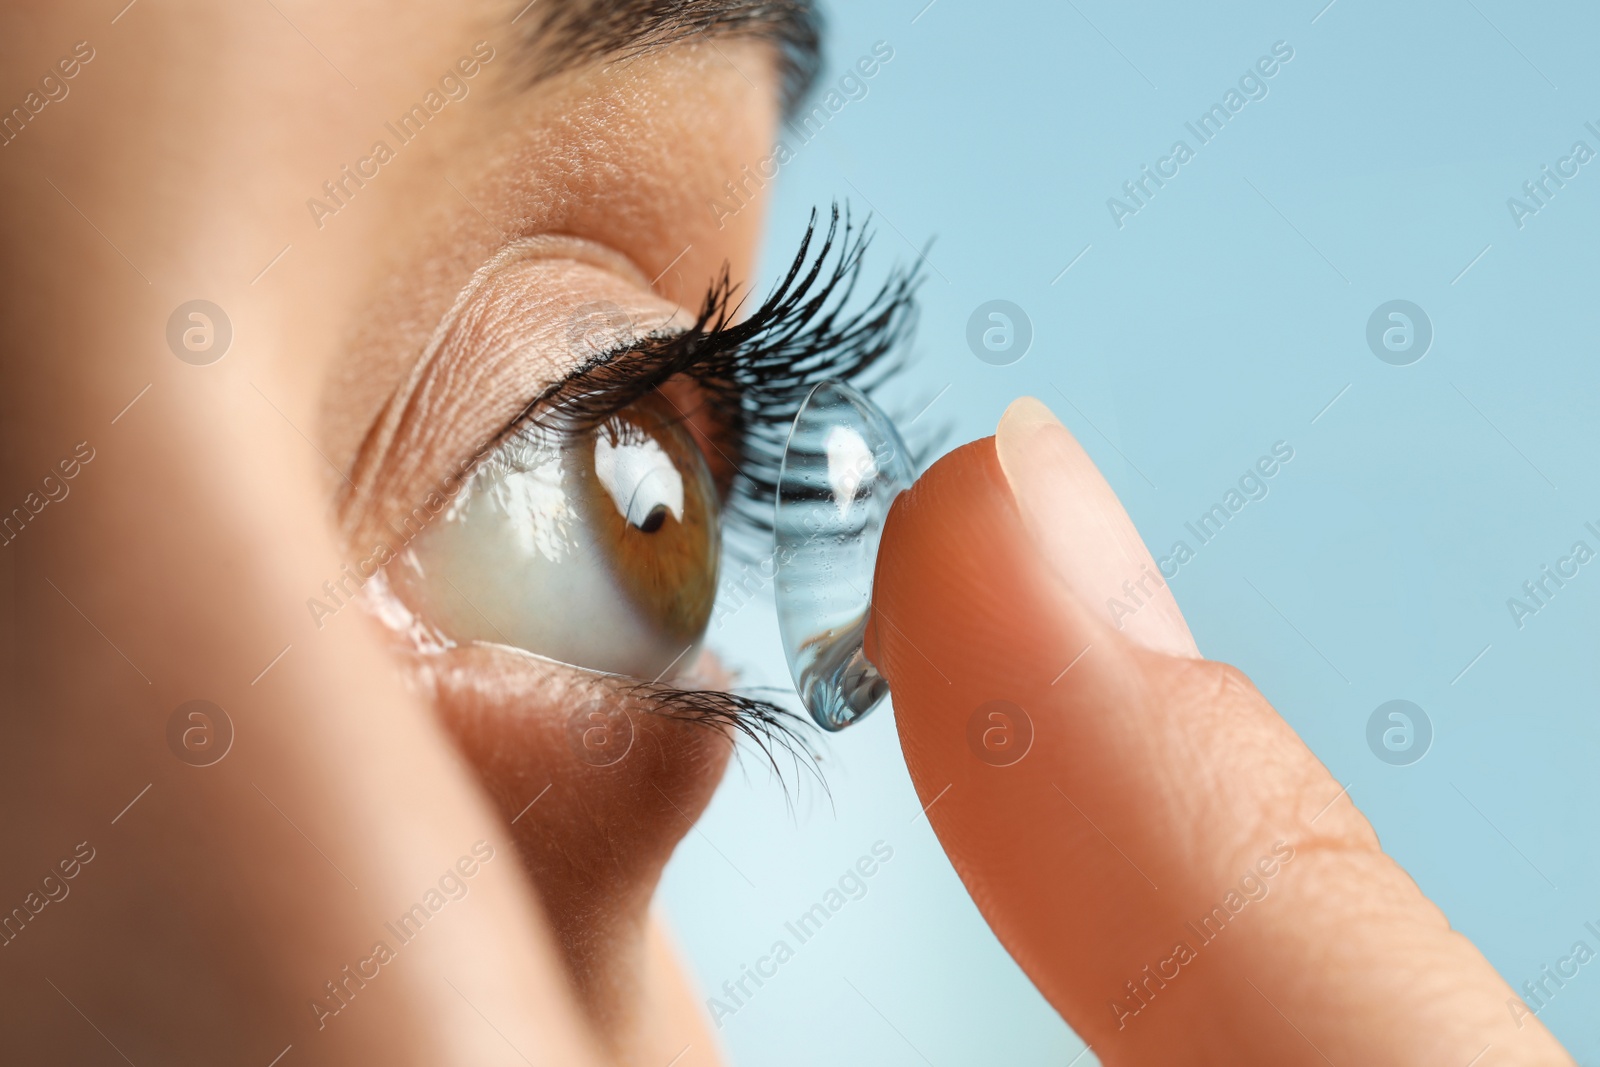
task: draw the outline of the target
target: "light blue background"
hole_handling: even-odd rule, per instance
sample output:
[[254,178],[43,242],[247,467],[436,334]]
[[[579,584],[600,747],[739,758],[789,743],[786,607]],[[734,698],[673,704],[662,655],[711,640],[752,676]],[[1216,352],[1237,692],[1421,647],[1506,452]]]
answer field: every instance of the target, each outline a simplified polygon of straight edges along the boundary
[[[1227,4],[935,0],[857,0],[832,12],[829,81],[883,39],[896,55],[779,175],[767,273],[789,258],[807,210],[837,197],[878,213],[877,268],[935,238],[912,372],[890,393],[891,407],[951,426],[950,444],[989,434],[1010,399],[1029,392],[1049,402],[1096,458],[1158,556],[1279,439],[1296,457],[1172,583],[1204,652],[1247,670],[1368,815],[1388,849],[1515,987],[1600,925],[1595,644],[1600,562],[1591,563],[1519,630],[1505,603],[1580,538],[1600,550],[1600,481],[1594,468],[1600,159],[1590,163],[1519,231],[1505,202],[1581,138],[1600,151],[1600,78],[1593,56],[1600,20],[1591,5],[1465,0],[1399,5],[1363,0]],[[793,802],[749,756],[669,867],[663,897],[706,987],[737,977],[877,839],[892,844],[895,858],[720,1031],[736,1064],[1067,1064],[1084,1047],[1012,966],[963,892],[917,806],[886,711],[825,745],[832,803],[807,784]],[[1295,49],[1261,100],[1252,102],[1121,230],[1105,202],[1188,131],[1184,130],[1280,39]],[[963,340],[969,314],[994,297],[1021,304],[1036,329],[1030,354],[1009,368],[980,363]],[[719,628],[713,642],[756,683],[786,683],[770,602],[756,601]],[[1436,329],[1431,352],[1407,368],[1380,363],[1364,342],[1368,315],[1394,297],[1422,305]],[[1365,743],[1368,715],[1394,697],[1418,702],[1434,723],[1432,751],[1408,768],[1382,764]],[[1600,1056],[1600,961],[1581,970],[1540,1015],[1580,1060]]]

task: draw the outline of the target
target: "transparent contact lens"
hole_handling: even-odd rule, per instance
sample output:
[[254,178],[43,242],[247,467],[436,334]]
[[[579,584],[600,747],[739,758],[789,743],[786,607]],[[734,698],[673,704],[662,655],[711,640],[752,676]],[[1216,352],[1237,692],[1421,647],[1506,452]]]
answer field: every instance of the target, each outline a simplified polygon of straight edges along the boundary
[[867,714],[888,693],[887,683],[864,655],[863,642],[880,537],[892,501],[914,481],[914,470],[906,448],[888,417],[859,390],[838,381],[825,381],[814,388],[796,415],[782,461],[775,505],[776,557],[776,604],[783,645],[798,694],[813,719],[826,730],[839,731]]

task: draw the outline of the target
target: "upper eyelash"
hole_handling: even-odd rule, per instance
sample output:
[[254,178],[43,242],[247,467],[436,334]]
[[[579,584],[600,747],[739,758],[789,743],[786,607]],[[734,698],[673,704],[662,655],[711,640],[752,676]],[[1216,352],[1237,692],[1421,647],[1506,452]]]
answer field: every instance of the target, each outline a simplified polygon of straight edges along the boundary
[[694,324],[680,331],[657,331],[613,350],[597,354],[538,395],[495,437],[498,442],[532,425],[573,433],[592,428],[680,374],[695,379],[704,397],[701,408],[729,439],[734,454],[724,456],[735,470],[727,509],[748,531],[770,531],[772,503],[790,421],[807,394],[820,380],[847,379],[870,392],[902,367],[896,352],[914,329],[921,264],[894,269],[861,310],[849,311],[872,235],[867,226],[857,224],[835,202],[825,234],[817,238],[818,213],[814,208],[798,251],[782,280],[750,316],[735,321],[743,302],[726,268],[710,287]]

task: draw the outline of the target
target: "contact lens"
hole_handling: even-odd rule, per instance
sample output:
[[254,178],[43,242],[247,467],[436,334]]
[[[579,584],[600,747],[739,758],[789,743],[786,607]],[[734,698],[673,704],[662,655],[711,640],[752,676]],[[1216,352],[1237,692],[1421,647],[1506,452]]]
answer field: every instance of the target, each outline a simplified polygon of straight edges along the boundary
[[876,557],[884,524],[894,498],[914,481],[914,469],[905,447],[889,418],[859,390],[831,379],[814,387],[796,415],[782,460],[775,504],[776,562],[775,598],[782,641],[796,689],[808,712],[823,729],[839,731],[867,714],[888,693],[887,683],[864,655],[863,644]]

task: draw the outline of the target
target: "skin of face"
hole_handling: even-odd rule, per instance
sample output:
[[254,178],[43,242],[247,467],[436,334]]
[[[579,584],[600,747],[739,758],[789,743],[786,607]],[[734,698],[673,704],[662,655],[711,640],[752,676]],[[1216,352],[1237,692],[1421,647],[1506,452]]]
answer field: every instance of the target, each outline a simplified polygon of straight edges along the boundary
[[[88,1062],[115,1047],[133,1061],[269,1061],[289,1045],[297,1062],[582,1062],[711,1063],[716,1051],[648,904],[663,863],[709,799],[730,751],[725,735],[634,710],[634,751],[616,768],[595,768],[570,758],[564,711],[580,698],[621,699],[591,676],[496,648],[466,648],[421,663],[359,608],[314,623],[305,604],[362,554],[349,539],[406,510],[578,358],[563,332],[582,304],[605,300],[662,320],[695,308],[716,272],[748,277],[758,236],[759,204],[721,221],[707,207],[729,177],[766,154],[777,125],[778,78],[771,48],[741,37],[682,44],[618,65],[585,64],[526,88],[513,12],[474,5],[163,4],[145,0],[120,13],[77,3],[12,12],[0,47],[6,72],[47,72],[81,40],[94,55],[0,156],[8,356],[0,370],[3,500],[21,505],[82,441],[94,456],[0,554],[3,693],[12,733],[1,757],[8,908],[82,841],[94,850],[63,901],[42,909],[6,947],[0,1045],[13,1062]],[[476,388],[416,392],[429,341],[476,270],[509,242],[546,237],[551,246],[514,279],[528,296],[518,315],[465,332],[451,357]],[[231,749],[210,767],[180,761],[167,737],[175,708],[197,698],[221,706],[233,728]],[[176,357],[166,334],[175,307],[199,297],[224,308],[233,339],[221,360],[199,366]],[[462,858],[483,852],[463,898],[450,901],[402,948],[386,929]],[[386,128],[468,57],[479,70],[403,145]],[[382,138],[395,152],[360,185],[344,177]],[[370,979],[374,943],[383,939],[397,951]]]

